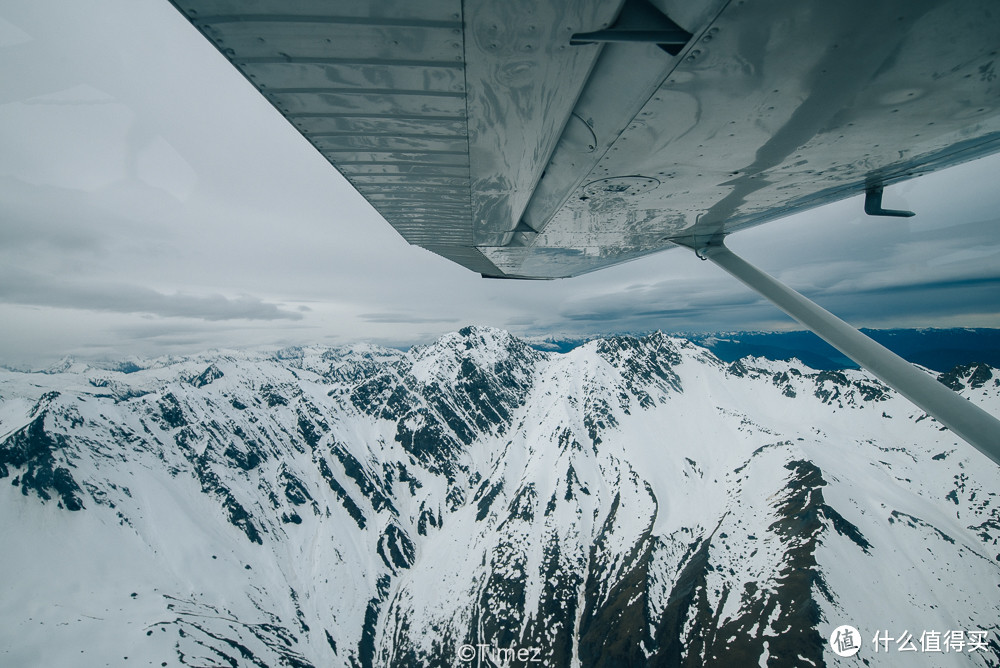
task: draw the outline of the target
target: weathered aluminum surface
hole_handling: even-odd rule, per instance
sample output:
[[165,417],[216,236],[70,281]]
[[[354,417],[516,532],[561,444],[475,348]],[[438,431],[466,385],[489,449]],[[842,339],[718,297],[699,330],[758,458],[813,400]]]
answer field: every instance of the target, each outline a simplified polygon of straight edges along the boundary
[[595,45],[569,46],[570,37],[577,31],[607,27],[616,17],[621,1],[563,0],[540,2],[536,0],[465,0],[465,43],[473,213],[475,221],[474,239],[477,246],[503,246],[509,243],[529,199],[572,112],[578,96],[602,47]]
[[176,5],[358,189],[406,239],[484,274],[517,277],[557,277],[579,274],[673,246],[675,241],[691,245],[806,209],[1000,150],[1000,84],[995,63],[1000,42],[1000,9],[993,0],[903,0],[819,2],[784,0],[651,0],[694,38],[675,58],[649,43],[570,46],[572,34],[599,31],[612,24],[622,1],[516,0],[339,0],[173,0]]
[[[698,35],[663,82],[541,229],[528,248],[484,249],[484,253],[506,273],[536,275],[545,270],[536,260],[542,249],[574,249],[575,253],[548,254],[550,276],[577,273],[666,247],[670,238],[709,238],[863,192],[868,180],[890,183],[1000,149],[1000,93],[994,65],[1000,40],[1000,8],[989,2],[818,3],[730,2]],[[640,192],[608,192],[598,197],[589,196],[586,183],[612,176],[643,176],[660,180],[660,186]]]

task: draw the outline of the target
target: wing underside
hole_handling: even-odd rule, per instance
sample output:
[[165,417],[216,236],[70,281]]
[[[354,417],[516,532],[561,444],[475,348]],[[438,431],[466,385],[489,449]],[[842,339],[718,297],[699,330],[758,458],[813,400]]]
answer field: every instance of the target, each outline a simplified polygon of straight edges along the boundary
[[173,0],[175,5],[352,184],[406,240],[490,277],[553,278],[580,274],[691,241],[712,238],[1000,150],[1000,85],[996,73],[1000,12],[987,0],[807,3],[646,0],[423,0]]

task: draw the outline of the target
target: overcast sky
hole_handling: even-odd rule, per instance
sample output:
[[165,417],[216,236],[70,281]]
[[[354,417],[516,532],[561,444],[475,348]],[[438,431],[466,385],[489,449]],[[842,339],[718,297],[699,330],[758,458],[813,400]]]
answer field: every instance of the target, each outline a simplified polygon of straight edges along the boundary
[[[743,329],[797,329],[793,322],[712,265],[677,249],[575,279],[547,282],[489,281],[403,241],[166,0],[0,0],[0,364],[37,366],[67,355],[86,358],[190,353],[221,347],[372,342],[400,346],[424,342],[468,324],[492,325],[526,336],[584,336],[623,331],[709,331]],[[991,157],[887,189],[884,205],[918,212],[909,220],[866,218],[859,197],[732,236],[730,247],[855,325],[873,327],[1000,327],[1000,158]]]

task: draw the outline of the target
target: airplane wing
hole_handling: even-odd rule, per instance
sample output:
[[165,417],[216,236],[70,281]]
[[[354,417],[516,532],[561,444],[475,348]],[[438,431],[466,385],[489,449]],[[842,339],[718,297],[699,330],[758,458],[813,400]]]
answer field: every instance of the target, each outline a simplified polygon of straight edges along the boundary
[[175,5],[407,240],[490,277],[552,278],[576,275],[685,243],[712,238],[1000,150],[1000,82],[997,78],[1000,12],[992,0],[771,1],[699,0],[172,0]]

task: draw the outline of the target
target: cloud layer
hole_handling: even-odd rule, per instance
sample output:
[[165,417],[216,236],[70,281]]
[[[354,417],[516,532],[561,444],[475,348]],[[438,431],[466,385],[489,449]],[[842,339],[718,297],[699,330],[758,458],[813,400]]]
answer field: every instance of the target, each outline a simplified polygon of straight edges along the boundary
[[16,304],[158,316],[165,318],[190,318],[211,321],[234,320],[302,320],[303,313],[283,309],[276,304],[266,303],[255,297],[245,296],[230,298],[215,294],[201,296],[181,293],[166,294],[138,285],[119,283],[60,282],[41,275],[17,272],[0,271],[0,303]]

